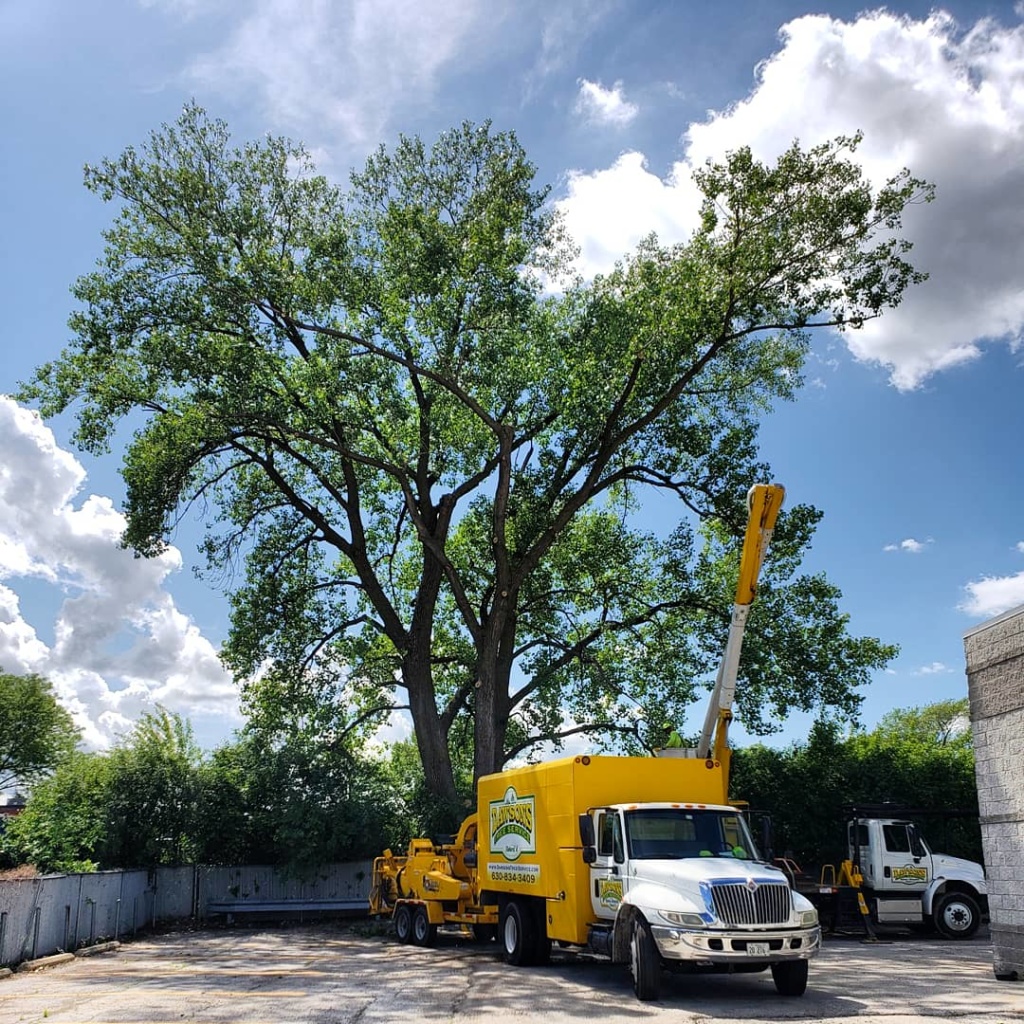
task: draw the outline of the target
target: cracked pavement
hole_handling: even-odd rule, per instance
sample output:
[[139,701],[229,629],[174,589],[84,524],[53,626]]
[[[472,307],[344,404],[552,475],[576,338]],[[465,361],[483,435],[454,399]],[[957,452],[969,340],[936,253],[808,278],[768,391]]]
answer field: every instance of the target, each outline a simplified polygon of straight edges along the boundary
[[478,1024],[509,1020],[542,1020],[547,1024],[603,1024],[666,1020],[701,1023],[802,1021],[907,1024],[942,1018],[980,1024],[1024,1020],[1024,983],[998,982],[991,971],[991,945],[985,937],[965,942],[918,938],[871,944],[852,939],[829,939],[811,966],[810,985],[804,998],[778,997],[769,974],[745,975],[664,976],[662,999],[651,1004],[635,1001],[626,968],[556,949],[551,966],[517,969],[502,964],[495,945],[481,946],[459,936],[442,934],[432,949],[404,946],[363,926],[325,924],[180,932],[142,937],[112,952],[0,980],[0,1024],[179,1024],[183,1021],[249,1024],[376,1024],[400,1020]]

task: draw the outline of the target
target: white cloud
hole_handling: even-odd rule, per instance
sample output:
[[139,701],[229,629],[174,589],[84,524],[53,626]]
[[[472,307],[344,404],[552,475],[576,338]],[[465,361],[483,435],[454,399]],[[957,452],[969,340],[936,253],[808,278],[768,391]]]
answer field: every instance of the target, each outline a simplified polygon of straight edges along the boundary
[[964,588],[966,596],[959,606],[960,610],[973,617],[987,618],[999,615],[1024,603],[1024,571],[1013,575],[1002,577],[985,577],[967,584]]
[[413,738],[413,725],[410,711],[403,709],[393,709],[385,721],[379,726],[370,739],[371,748],[382,754],[386,754],[388,748],[395,743],[407,741]]
[[620,127],[629,123],[637,116],[639,109],[635,104],[626,100],[622,93],[622,82],[616,82],[610,90],[605,88],[599,83],[592,82],[586,79],[579,79],[580,88],[575,110],[587,120],[595,123],[612,125]]
[[1015,550],[1019,553],[1024,553],[1024,541],[1019,541],[1015,546]]
[[937,661],[913,671],[913,675],[920,676],[949,673],[954,671],[943,663]]
[[[178,608],[163,583],[182,566],[180,554],[173,547],[156,559],[139,559],[118,545],[125,523],[108,498],[90,495],[76,505],[86,474],[74,456],[58,447],[52,432],[35,413],[0,395],[0,444],[5,456],[0,471],[0,579],[10,585],[0,584],[0,666],[9,673],[35,672],[47,676],[84,731],[87,744],[103,747],[157,702],[186,716],[213,714],[228,722],[238,721],[236,689],[212,645]],[[45,643],[27,618],[15,588],[18,581],[39,580],[61,601],[52,626],[53,644]]]
[[[1024,326],[1024,202],[1024,25],[1006,29],[987,19],[962,33],[949,16],[938,12],[921,22],[879,10],[850,22],[817,15],[798,18],[781,29],[781,48],[758,68],[756,87],[745,100],[686,131],[686,154],[662,185],[658,200],[645,209],[631,199],[637,187],[652,197],[656,191],[640,153],[608,170],[569,176],[569,193],[560,206],[580,231],[584,273],[608,268],[607,254],[618,255],[654,229],[669,243],[684,238],[693,219],[681,211],[694,198],[687,184],[693,167],[746,143],[763,159],[773,159],[797,137],[806,145],[863,128],[866,137],[858,155],[870,176],[878,182],[905,166],[937,185],[938,197],[932,205],[910,208],[905,219],[906,232],[915,242],[914,263],[931,274],[929,282],[912,290],[901,307],[845,337],[854,356],[886,366],[897,388],[915,388],[931,374],[978,357],[982,339],[1001,339],[1018,346]],[[621,203],[631,204],[636,218],[626,238],[617,222],[607,226],[593,212],[613,210]]]
[[558,204],[565,218],[566,226],[581,249],[577,264],[580,272],[589,277],[605,271],[634,248],[639,239],[653,231],[664,241],[687,236],[697,224],[698,192],[689,177],[662,179],[649,171],[643,154],[632,151],[622,154],[610,168],[587,174],[572,171],[567,178],[567,197]]
[[931,541],[921,542],[913,538],[907,538],[897,543],[886,544],[883,550],[887,552],[892,552],[901,551],[913,554],[921,553]]
[[349,0],[340,4],[321,0],[255,0],[246,9],[246,15],[224,44],[194,61],[186,76],[205,90],[255,98],[273,122],[299,137],[322,140],[337,134],[358,145],[377,144],[395,106],[432,97],[440,72],[459,54],[471,52],[466,37],[481,23],[492,29],[502,13],[477,0]]
[[605,17],[614,4],[614,0],[561,0],[557,4],[543,3],[532,9],[519,0],[517,9],[521,15],[526,11],[526,20],[540,25],[540,45],[532,67],[524,78],[524,101],[535,99],[546,79],[572,64],[584,42]]

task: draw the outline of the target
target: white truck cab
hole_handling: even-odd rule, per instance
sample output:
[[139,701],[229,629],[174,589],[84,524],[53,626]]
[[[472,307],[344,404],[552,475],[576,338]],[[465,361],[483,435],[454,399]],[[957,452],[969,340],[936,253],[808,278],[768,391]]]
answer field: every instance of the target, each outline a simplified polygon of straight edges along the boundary
[[865,891],[879,924],[912,924],[931,923],[948,938],[968,938],[976,932],[987,909],[987,892],[983,866],[977,863],[933,852],[913,822],[896,818],[856,818],[848,823],[847,836],[850,859],[859,866]]
[[[816,909],[804,896],[792,890],[783,871],[763,862],[743,816],[729,805],[620,804],[591,810],[595,843],[590,864],[592,909],[596,918],[590,945],[615,944],[628,934],[634,979],[645,974],[644,960],[649,958],[652,972],[661,963],[678,970],[710,970],[753,972],[771,969],[777,990],[784,995],[801,995],[807,986],[808,960],[818,952],[821,938]],[[607,922],[607,937],[602,941],[603,922]]]

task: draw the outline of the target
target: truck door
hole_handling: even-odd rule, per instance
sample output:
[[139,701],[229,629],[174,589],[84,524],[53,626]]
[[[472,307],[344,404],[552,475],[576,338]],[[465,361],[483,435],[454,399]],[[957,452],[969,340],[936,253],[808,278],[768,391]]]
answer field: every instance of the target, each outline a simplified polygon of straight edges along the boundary
[[[875,875],[881,873],[880,860],[877,849],[873,849],[871,829],[868,822],[861,820],[848,823],[848,840],[849,858],[859,869],[863,876],[868,887],[874,888],[877,880]],[[875,838],[875,844],[877,848],[877,838]],[[878,863],[876,872],[876,860]]]
[[932,875],[930,858],[914,826],[906,822],[883,822],[882,827],[882,879],[876,882],[876,888],[894,891],[921,891],[927,887]]
[[623,869],[625,860],[621,817],[617,812],[609,809],[599,809],[594,812],[595,818],[595,834],[597,841],[597,858],[590,867],[591,885],[590,893],[594,913],[599,918],[613,920],[623,897],[624,873]]

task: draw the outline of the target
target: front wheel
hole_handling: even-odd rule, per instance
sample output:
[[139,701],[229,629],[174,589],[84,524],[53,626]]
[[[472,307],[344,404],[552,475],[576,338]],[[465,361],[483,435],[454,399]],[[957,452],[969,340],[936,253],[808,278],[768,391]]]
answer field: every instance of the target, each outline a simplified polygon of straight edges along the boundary
[[397,939],[402,943],[408,943],[412,941],[412,914],[409,906],[404,903],[395,909],[393,917],[394,928]]
[[518,966],[533,964],[537,943],[536,929],[533,917],[517,900],[511,900],[502,909],[499,926],[504,958],[507,963]]
[[430,923],[427,909],[423,906],[418,906],[413,917],[413,940],[416,945],[424,947],[432,945],[436,937],[437,926]]
[[967,939],[974,935],[978,929],[981,919],[981,911],[978,902],[968,894],[960,892],[952,892],[944,895],[937,901],[933,914],[934,925],[942,935],[951,939]]
[[802,996],[807,988],[808,976],[808,960],[796,960],[776,963],[771,965],[772,976],[778,993],[784,996]]
[[656,1000],[660,993],[660,981],[661,961],[652,935],[646,921],[638,917],[633,922],[630,944],[630,965],[635,995],[641,1001]]

